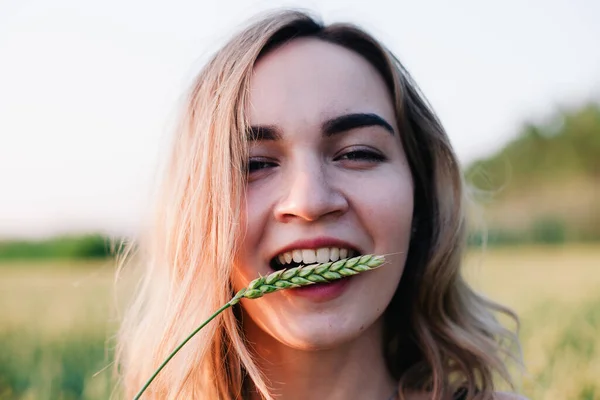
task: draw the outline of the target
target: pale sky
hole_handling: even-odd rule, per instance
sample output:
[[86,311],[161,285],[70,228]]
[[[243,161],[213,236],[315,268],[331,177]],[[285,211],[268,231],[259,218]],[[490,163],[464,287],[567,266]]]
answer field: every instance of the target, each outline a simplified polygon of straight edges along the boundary
[[466,162],[491,153],[513,137],[524,120],[543,120],[557,107],[575,105],[600,96],[600,2],[593,0],[422,1],[374,0],[251,1],[245,0],[192,1],[76,0],[0,0],[0,237],[39,236],[70,232],[97,231],[109,233],[132,233],[138,228],[164,147],[183,92],[204,61],[247,19],[259,11],[283,5],[301,6],[318,12],[326,22],[345,21],[358,23],[379,38],[396,53],[414,77],[444,123],[461,161]]

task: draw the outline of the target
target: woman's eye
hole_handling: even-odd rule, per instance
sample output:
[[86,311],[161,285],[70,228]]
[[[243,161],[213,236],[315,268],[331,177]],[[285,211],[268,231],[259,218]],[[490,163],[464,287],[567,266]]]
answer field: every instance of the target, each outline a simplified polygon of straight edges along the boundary
[[362,150],[355,150],[345,153],[338,157],[339,160],[362,161],[375,162],[380,162],[385,160],[385,157],[381,154],[375,151],[360,149]]
[[273,162],[266,159],[251,159],[248,161],[247,168],[247,172],[250,174],[258,171],[277,166],[277,164]]

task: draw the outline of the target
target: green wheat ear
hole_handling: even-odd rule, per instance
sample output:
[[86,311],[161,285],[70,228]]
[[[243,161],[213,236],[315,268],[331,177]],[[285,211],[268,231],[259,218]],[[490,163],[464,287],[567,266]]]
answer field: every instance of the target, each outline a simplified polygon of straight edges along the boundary
[[383,264],[384,260],[383,256],[366,255],[337,261],[298,267],[276,271],[264,277],[260,277],[254,280],[245,288],[239,291],[229,303],[233,305],[237,304],[242,298],[255,299],[261,297],[266,294],[285,289],[301,287],[317,283],[323,283],[354,275],[377,268]]
[[255,299],[276,291],[332,281],[378,268],[385,262],[384,256],[368,255],[331,262],[302,266],[276,271],[264,277],[260,277],[250,282],[249,286],[242,289],[228,302],[213,314],[186,338],[165,360],[158,368],[133,399],[138,400],[158,374],[172,358],[191,338],[220,313],[226,309],[238,303],[242,298]]

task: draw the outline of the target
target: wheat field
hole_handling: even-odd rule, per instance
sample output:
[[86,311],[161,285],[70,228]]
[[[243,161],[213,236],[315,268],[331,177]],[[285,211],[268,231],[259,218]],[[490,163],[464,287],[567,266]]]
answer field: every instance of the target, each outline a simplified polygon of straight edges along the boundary
[[[118,318],[115,305],[127,298],[131,285],[126,278],[117,297],[113,290],[115,265],[107,261],[90,263],[29,263],[0,265],[0,400],[17,399],[39,400],[108,399],[116,385],[111,376],[112,339]],[[585,400],[600,399],[600,246],[567,246],[552,248],[509,248],[470,252],[466,260],[465,275],[473,286],[491,298],[513,308],[521,318],[521,338],[526,369],[520,382],[523,393],[531,399],[570,399]]]

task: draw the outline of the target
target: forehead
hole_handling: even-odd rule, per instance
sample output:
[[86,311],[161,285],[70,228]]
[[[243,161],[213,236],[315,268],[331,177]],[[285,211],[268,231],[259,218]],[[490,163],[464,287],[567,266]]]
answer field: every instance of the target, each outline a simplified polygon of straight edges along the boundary
[[344,113],[359,112],[371,112],[380,114],[392,121],[394,115],[390,97],[382,77],[372,65],[359,54],[340,46],[312,38],[304,38],[294,40],[277,48],[265,56],[256,64],[250,84],[250,103],[247,111],[250,124],[277,124],[285,126],[289,124],[315,122]]

